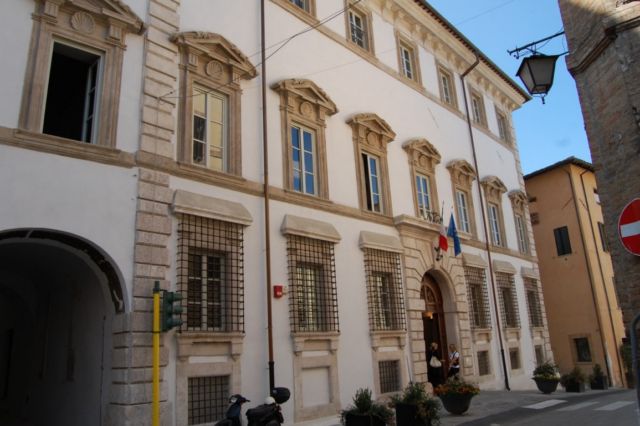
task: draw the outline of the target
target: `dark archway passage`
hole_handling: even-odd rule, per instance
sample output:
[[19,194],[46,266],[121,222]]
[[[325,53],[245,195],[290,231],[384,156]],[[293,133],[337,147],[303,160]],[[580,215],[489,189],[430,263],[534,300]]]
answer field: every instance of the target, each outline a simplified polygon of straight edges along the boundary
[[116,311],[108,278],[90,251],[78,248],[87,242],[78,239],[76,244],[67,244],[75,238],[63,233],[56,239],[56,233],[48,231],[47,238],[29,238],[33,234],[15,235],[0,234],[0,366],[0,405],[0,425],[49,425],[54,426],[101,425],[110,385],[111,323]]
[[425,347],[428,349],[432,342],[438,343],[441,353],[441,355],[446,362],[447,348],[447,337],[445,320],[443,304],[442,293],[436,280],[428,274],[425,274],[422,281],[421,295],[425,302],[426,309],[423,313],[423,330],[425,343]]

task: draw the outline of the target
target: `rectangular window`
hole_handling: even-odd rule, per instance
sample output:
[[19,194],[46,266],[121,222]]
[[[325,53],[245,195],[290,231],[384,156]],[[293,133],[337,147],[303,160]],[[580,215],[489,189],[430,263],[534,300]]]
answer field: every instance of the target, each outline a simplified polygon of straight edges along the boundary
[[468,266],[464,266],[465,281],[467,285],[469,306],[469,311],[472,328],[491,328],[491,323],[486,282],[485,269]]
[[364,169],[366,201],[367,210],[380,213],[382,210],[381,188],[379,164],[379,158],[367,153],[362,153],[362,160]]
[[534,349],[535,350],[536,366],[538,366],[542,365],[545,361],[544,353],[543,351],[543,347],[540,345],[536,345]]
[[594,188],[593,191],[594,195],[594,199],[597,204],[600,204],[600,198],[598,193],[597,188]]
[[400,47],[401,70],[403,75],[411,80],[415,80],[415,71],[414,56],[414,52],[412,48],[406,44],[401,42]]
[[475,123],[481,125],[486,125],[486,117],[484,109],[484,105],[482,97],[478,94],[472,92],[471,97],[471,102],[472,118]]
[[291,3],[298,7],[307,12],[310,12],[310,0],[290,0]]
[[469,211],[467,198],[467,194],[460,190],[456,190],[456,205],[457,209],[459,226],[459,230],[467,233],[471,233],[471,228],[469,216]]
[[609,252],[609,248],[607,240],[605,228],[603,223],[602,222],[598,222],[598,228],[602,246],[602,250],[605,252]]
[[389,252],[371,249],[365,249],[365,268],[367,279],[367,293],[369,309],[369,317],[371,330],[375,331],[386,330],[404,330],[406,326],[404,313],[403,292],[400,257],[398,253]]
[[576,352],[576,356],[577,362],[592,362],[592,358],[588,338],[584,337],[579,338],[573,338]]
[[499,272],[495,273],[498,289],[499,300],[500,306],[502,323],[503,327],[510,328],[516,328],[520,326],[517,300],[515,290],[515,285],[514,276],[510,274]]
[[297,126],[291,126],[291,132],[293,179],[293,190],[312,195],[316,195],[315,134],[313,131]]
[[456,105],[454,86],[453,79],[451,73],[447,71],[442,68],[438,68],[439,79],[441,95],[441,100],[445,103],[452,106]]
[[212,424],[219,419],[224,418],[228,402],[230,392],[229,381],[229,376],[206,376],[204,377],[192,377],[188,378],[188,425]]
[[418,207],[419,215],[425,219],[430,217],[431,206],[430,187],[430,182],[428,177],[423,175],[417,174],[416,177],[416,185],[417,203]]
[[326,241],[291,235],[288,238],[288,252],[289,272],[292,290],[290,294],[290,316],[293,332],[315,332],[338,331],[338,320],[334,248],[334,244]]
[[491,374],[489,359],[489,351],[477,351],[478,369],[478,376],[485,376]]
[[498,128],[499,138],[504,141],[509,141],[509,138],[508,123],[507,119],[505,115],[499,112],[496,113],[497,118],[497,122]]
[[361,47],[368,50],[369,48],[369,44],[367,28],[367,21],[365,16],[359,12],[352,9],[348,13],[350,37],[352,42]]
[[503,242],[501,232],[500,220],[498,206],[489,202],[488,207],[488,212],[491,235],[492,244],[498,246],[502,246]]
[[101,85],[102,61],[101,55],[54,41],[51,59],[42,133],[94,144],[96,139],[99,91]]
[[526,293],[530,324],[533,327],[543,327],[543,320],[541,306],[539,296],[539,291],[536,279],[524,278],[525,289]]
[[522,215],[517,214],[515,217],[516,230],[518,239],[518,245],[520,253],[528,254],[529,252],[528,238],[527,237],[525,222]]
[[384,394],[385,393],[400,391],[401,390],[400,375],[400,366],[398,360],[390,360],[388,361],[380,361],[379,364],[380,392]]
[[560,256],[568,254],[571,254],[572,251],[569,237],[568,228],[564,226],[554,229],[554,234],[556,245],[557,251],[557,255]]
[[187,320],[182,326],[182,330],[222,332],[244,331],[244,287],[243,264],[243,225],[196,216],[181,214],[178,229],[178,255],[177,274],[180,291],[183,295],[182,306]]
[[520,369],[520,357],[519,350],[516,348],[509,348],[509,355],[511,370],[515,370]]
[[226,96],[200,87],[194,87],[192,97],[193,119],[193,163],[204,166],[217,171],[227,171],[227,115],[228,102]]

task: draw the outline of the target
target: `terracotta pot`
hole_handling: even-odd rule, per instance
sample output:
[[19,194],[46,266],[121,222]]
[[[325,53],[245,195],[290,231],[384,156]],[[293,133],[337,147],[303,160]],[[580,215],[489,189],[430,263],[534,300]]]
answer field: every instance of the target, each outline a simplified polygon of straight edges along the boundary
[[440,398],[445,409],[449,412],[453,414],[459,415],[465,413],[469,408],[471,400],[474,395],[470,394],[451,394],[449,395],[439,395],[439,399]]
[[538,388],[541,392],[545,394],[549,394],[556,391],[559,381],[560,380],[550,380],[546,379],[534,378],[534,382],[535,381]]

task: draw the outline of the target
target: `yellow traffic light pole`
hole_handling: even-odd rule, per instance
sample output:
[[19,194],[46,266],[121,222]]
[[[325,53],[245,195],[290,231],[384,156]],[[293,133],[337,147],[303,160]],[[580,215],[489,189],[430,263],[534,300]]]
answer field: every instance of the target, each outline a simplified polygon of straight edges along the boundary
[[160,424],[159,419],[160,415],[159,404],[160,391],[159,374],[160,350],[160,294],[159,281],[155,281],[153,292],[153,338],[152,361],[152,426],[159,426]]

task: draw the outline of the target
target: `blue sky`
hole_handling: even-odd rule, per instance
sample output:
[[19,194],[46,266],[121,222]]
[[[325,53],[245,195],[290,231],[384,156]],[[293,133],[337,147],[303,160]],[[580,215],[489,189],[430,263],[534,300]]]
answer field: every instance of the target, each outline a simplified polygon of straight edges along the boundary
[[[516,82],[521,83],[515,75],[521,61],[509,56],[507,51],[554,34],[563,28],[557,0],[427,0],[430,4]],[[543,105],[539,98],[534,98],[512,114],[524,173],[530,173],[571,156],[591,162],[589,149],[575,83],[566,68],[565,56],[557,60],[554,84]],[[538,51],[547,54],[558,54],[567,51],[565,37],[557,37]]]

